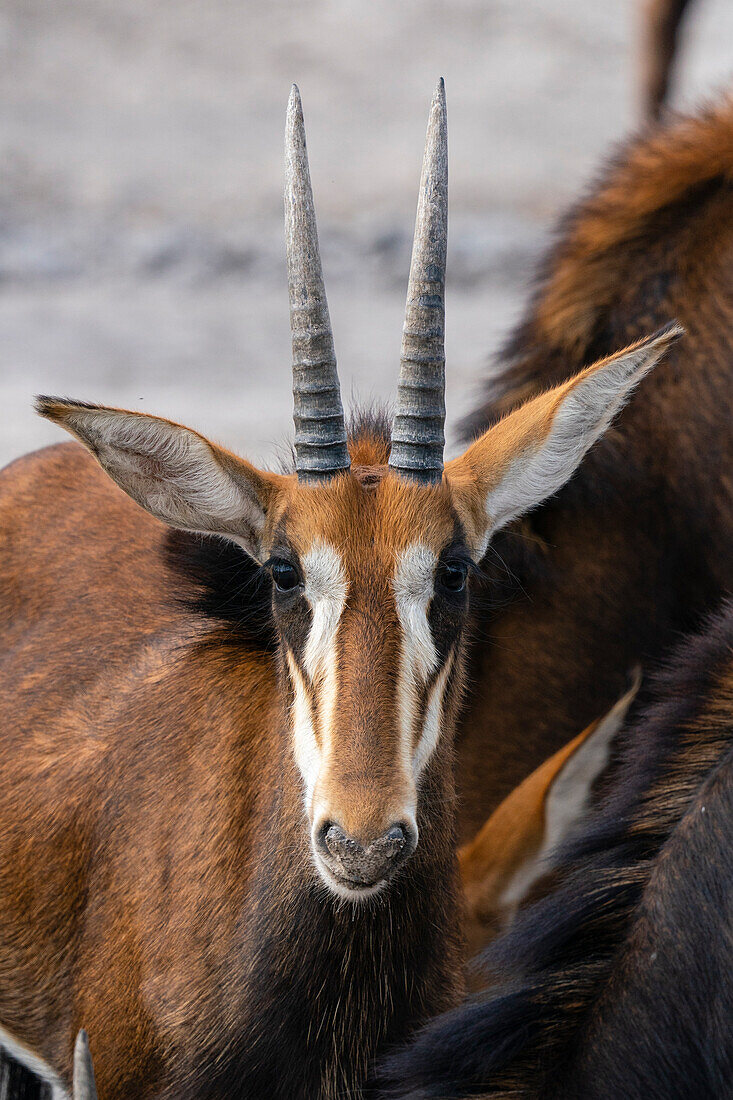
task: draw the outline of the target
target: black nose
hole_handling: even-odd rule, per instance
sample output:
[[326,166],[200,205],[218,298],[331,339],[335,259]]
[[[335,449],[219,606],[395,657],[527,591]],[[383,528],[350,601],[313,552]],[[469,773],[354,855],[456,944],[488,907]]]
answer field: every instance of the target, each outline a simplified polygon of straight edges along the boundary
[[332,822],[326,822],[319,832],[318,844],[321,855],[337,879],[354,888],[371,886],[388,878],[414,851],[415,843],[410,829],[402,824],[395,824],[383,835],[364,845],[350,836],[338,825]]

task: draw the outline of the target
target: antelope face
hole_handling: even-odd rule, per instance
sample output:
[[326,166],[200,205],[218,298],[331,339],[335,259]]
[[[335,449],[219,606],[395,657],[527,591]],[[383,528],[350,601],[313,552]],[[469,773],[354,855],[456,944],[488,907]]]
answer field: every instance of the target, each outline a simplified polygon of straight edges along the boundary
[[482,557],[492,533],[561,488],[639,381],[681,331],[673,325],[524,404],[474,442],[460,457],[443,466],[444,381],[443,298],[447,216],[447,160],[445,99],[441,81],[431,107],[405,316],[397,407],[390,438],[348,446],[321,269],[299,96],[294,88],[289,107],[286,146],[286,230],[293,356],[296,475],[265,473],[189,429],[155,417],[50,398],[39,398],[39,411],[78,436],[122,489],[152,514],[173,526],[230,538],[271,571],[274,613],[280,635],[294,756],[300,772],[314,859],[323,880],[335,893],[357,900],[381,888],[418,845],[421,781],[448,727],[459,675],[468,565]]
[[468,604],[467,582],[471,556],[447,486],[421,487],[387,473],[387,467],[359,467],[318,489],[293,487],[275,521],[268,561],[273,581],[273,604],[291,696],[293,750],[302,779],[314,860],[328,886],[351,899],[377,891],[410,856],[417,845],[420,777],[432,757],[443,729],[447,698],[458,678],[461,635]]

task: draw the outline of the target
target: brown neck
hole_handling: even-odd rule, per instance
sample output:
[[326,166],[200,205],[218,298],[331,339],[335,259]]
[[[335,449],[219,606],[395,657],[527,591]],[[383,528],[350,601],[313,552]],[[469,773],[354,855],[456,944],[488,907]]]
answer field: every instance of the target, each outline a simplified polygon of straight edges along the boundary
[[407,1038],[413,1029],[431,1015],[455,1005],[462,991],[462,950],[455,853],[453,764],[450,728],[423,776],[418,814],[420,841],[416,852],[381,895],[353,905],[328,892],[313,864],[300,777],[293,762],[291,735],[284,721],[279,745],[272,754],[267,774],[260,777],[262,795],[258,816],[265,824],[252,860],[253,872],[241,925],[240,958],[248,960],[246,986],[230,1057],[217,1062],[217,1081],[210,1095],[233,1098],[232,1081],[242,1081],[242,1096],[356,1097],[374,1059],[388,1047]]

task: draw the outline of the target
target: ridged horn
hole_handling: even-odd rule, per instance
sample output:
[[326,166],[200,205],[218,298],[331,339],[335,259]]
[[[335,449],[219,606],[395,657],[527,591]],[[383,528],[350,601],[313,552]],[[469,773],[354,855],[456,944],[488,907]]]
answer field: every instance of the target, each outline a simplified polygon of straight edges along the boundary
[[323,279],[308,161],[300,91],[293,85],[287,109],[285,152],[286,177],[285,186],[285,229],[293,361],[293,385],[296,467],[299,480],[308,483],[322,482],[349,468],[350,463],[331,326]]
[[447,149],[447,122],[444,81],[438,83],[431,105],[421,177],[401,351],[401,362],[396,413],[393,423],[389,466],[399,474],[424,484],[441,482],[443,467],[445,408],[444,294],[447,236],[447,200],[448,172]]
[[82,1029],[78,1033],[75,1044],[73,1070],[73,1100],[97,1100],[97,1094],[94,1071],[86,1031]]

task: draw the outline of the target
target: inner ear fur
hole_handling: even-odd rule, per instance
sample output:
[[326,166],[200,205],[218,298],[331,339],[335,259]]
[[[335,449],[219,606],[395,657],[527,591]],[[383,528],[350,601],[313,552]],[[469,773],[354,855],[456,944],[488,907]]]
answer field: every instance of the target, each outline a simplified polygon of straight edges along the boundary
[[624,404],[633,389],[684,331],[675,321],[657,333],[589,367],[566,382],[530,400],[503,418],[467,448],[464,454],[445,465],[445,473],[456,506],[477,557],[482,557],[491,534],[558,491],[572,476],[586,452],[603,433]]
[[164,419],[135,412],[50,397],[38,397],[35,408],[41,415],[65,428],[87,447],[118,486],[155,517],[172,526],[193,531],[224,536],[238,543],[255,559],[260,560],[267,516],[275,499],[291,480],[284,476],[261,471],[245,460],[211,442],[195,431]]

